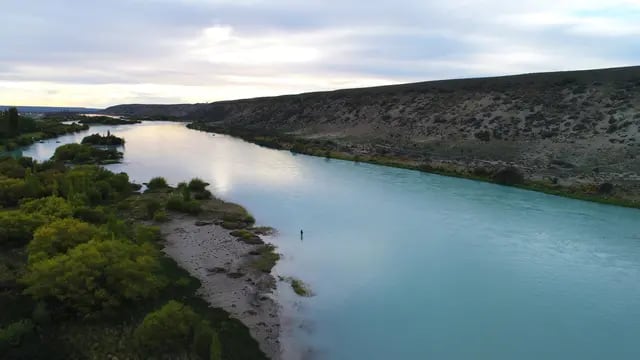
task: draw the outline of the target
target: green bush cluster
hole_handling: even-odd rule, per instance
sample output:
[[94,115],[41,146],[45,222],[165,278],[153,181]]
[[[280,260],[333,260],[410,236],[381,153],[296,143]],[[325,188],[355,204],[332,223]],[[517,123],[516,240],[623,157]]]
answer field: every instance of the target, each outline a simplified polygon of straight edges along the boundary
[[32,334],[34,331],[34,325],[31,320],[25,319],[12,323],[5,327],[0,329],[0,352],[5,351],[9,348],[13,346],[18,346],[21,342],[25,336]]
[[37,300],[56,300],[68,307],[81,313],[91,313],[114,309],[127,303],[149,298],[157,294],[164,284],[161,277],[157,275],[159,269],[158,252],[154,247],[148,244],[137,245],[125,240],[108,240],[102,241],[94,239],[86,243],[80,244],[66,253],[42,260],[30,265],[27,273],[22,280],[26,286],[25,292]]
[[204,321],[196,314],[192,308],[180,302],[171,300],[159,309],[145,316],[144,320],[135,330],[134,337],[143,354],[152,354],[165,355],[182,353],[189,348],[193,354],[204,360],[212,358],[212,354],[219,357],[221,346],[216,334],[208,322]]
[[147,187],[150,190],[158,190],[170,188],[165,178],[163,177],[154,177],[148,182]]

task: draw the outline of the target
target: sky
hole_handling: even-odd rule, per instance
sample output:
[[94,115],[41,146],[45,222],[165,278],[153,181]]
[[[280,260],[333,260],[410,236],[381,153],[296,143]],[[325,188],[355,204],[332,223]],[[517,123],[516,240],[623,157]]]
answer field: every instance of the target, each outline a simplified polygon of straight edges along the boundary
[[451,78],[487,76],[535,72],[640,65],[640,0],[485,0],[415,0],[376,1],[298,0],[0,0],[0,105],[84,106],[100,108],[123,103],[191,103]]

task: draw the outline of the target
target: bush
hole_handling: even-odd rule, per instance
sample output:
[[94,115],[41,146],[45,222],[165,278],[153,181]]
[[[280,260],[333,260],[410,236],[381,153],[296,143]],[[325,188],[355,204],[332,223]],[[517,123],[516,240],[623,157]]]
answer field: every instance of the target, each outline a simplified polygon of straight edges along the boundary
[[18,205],[19,201],[24,198],[28,196],[28,189],[24,180],[22,179],[4,178],[0,177],[0,206],[8,207],[12,207]]
[[163,208],[162,204],[156,199],[147,199],[144,205],[146,211],[147,219],[152,219],[154,216],[156,212]]
[[58,220],[42,226],[36,230],[31,241],[28,246],[29,263],[33,263],[39,261],[49,258],[53,256],[66,253],[70,249],[80,244],[89,242],[92,239],[100,234],[100,230],[97,227],[73,218],[67,218]]
[[210,344],[210,360],[222,360],[222,346],[218,335],[215,331],[214,333]]
[[34,230],[46,222],[45,218],[39,215],[26,214],[19,211],[4,211],[0,213],[0,246],[21,246],[27,244],[32,239]]
[[148,190],[156,190],[165,189],[169,187],[167,182],[165,178],[161,177],[155,177],[151,179],[147,185]]
[[476,132],[474,135],[476,138],[482,141],[486,142],[490,141],[491,137],[491,136],[490,132],[486,130],[481,130],[483,131]]
[[179,302],[172,300],[156,311],[148,314],[134,332],[134,337],[137,343],[146,354],[152,353],[159,354],[174,354],[188,349],[192,335],[194,326],[198,321],[198,317],[194,311],[189,307]]
[[514,167],[509,167],[498,170],[494,175],[493,178],[496,183],[504,185],[516,185],[524,183],[524,175],[520,171],[520,170]]
[[195,178],[190,181],[188,185],[188,189],[193,192],[202,192],[206,190],[206,188],[209,184],[198,178]]
[[22,166],[19,161],[11,157],[2,157],[0,160],[0,174],[10,178],[22,179],[25,175],[25,166]]
[[136,226],[135,237],[136,242],[141,243],[149,242],[149,243],[161,241],[162,237],[159,227],[153,226],[139,225]]
[[598,193],[607,195],[612,193],[614,189],[614,185],[611,183],[604,183],[598,186]]
[[78,208],[74,209],[73,213],[73,217],[80,220],[84,221],[88,223],[95,224],[97,225],[106,223],[108,219],[107,215],[104,211],[103,208],[99,207],[94,208],[90,207],[83,206]]
[[5,350],[12,346],[16,347],[20,345],[23,338],[29,334],[33,333],[34,329],[33,323],[29,320],[22,320],[10,324],[4,328],[0,329],[0,350]]
[[166,206],[168,210],[186,213],[195,215],[201,212],[201,208],[199,203],[195,200],[191,200],[185,201],[183,196],[177,195],[172,195],[168,200]]
[[39,325],[46,325],[50,323],[51,321],[51,315],[47,308],[46,303],[42,302],[38,302],[35,307],[32,314],[32,318],[35,323]]
[[20,209],[25,213],[32,214],[36,213],[44,216],[56,218],[64,218],[72,216],[73,212],[71,204],[63,198],[55,196],[50,196],[44,198],[26,201],[20,205]]
[[169,220],[167,215],[166,211],[162,210],[158,210],[153,216],[153,221],[158,222],[165,222]]
[[36,300],[56,300],[73,310],[83,313],[88,313],[114,309],[128,302],[143,300],[155,296],[164,285],[164,281],[157,275],[159,269],[158,252],[151,244],[137,245],[126,241],[114,240],[101,241],[93,240],[70,250],[65,254],[31,264],[22,280],[26,286],[25,293],[30,295]]
[[210,356],[210,348],[214,332],[209,323],[204,321],[200,321],[200,322],[196,324],[193,335],[192,352],[198,356],[202,359],[208,359]]

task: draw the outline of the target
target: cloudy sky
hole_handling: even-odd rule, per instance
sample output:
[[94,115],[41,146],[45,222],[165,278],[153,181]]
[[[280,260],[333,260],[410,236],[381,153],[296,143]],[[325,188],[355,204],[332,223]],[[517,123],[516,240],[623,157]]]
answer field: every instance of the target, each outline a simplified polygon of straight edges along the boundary
[[0,0],[0,104],[103,107],[121,103],[165,103],[200,102],[320,90],[460,77],[470,77],[531,72],[620,66],[640,64],[640,0],[486,0],[412,0],[376,1],[320,0]]

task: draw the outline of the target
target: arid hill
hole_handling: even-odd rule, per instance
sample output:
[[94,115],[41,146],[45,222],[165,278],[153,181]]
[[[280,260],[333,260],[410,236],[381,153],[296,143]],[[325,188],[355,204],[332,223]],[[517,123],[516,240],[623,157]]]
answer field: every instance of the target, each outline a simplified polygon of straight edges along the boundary
[[188,105],[120,105],[106,109],[105,113],[139,117],[171,117],[229,128],[286,134],[303,139],[331,140],[341,151],[359,155],[381,155],[472,170],[491,169],[512,165],[520,169],[527,179],[570,185],[612,183],[619,189],[624,189],[624,198],[640,199],[640,141],[638,137],[640,125],[640,66],[634,67],[579,71],[530,74],[500,77],[435,81],[377,87]]

